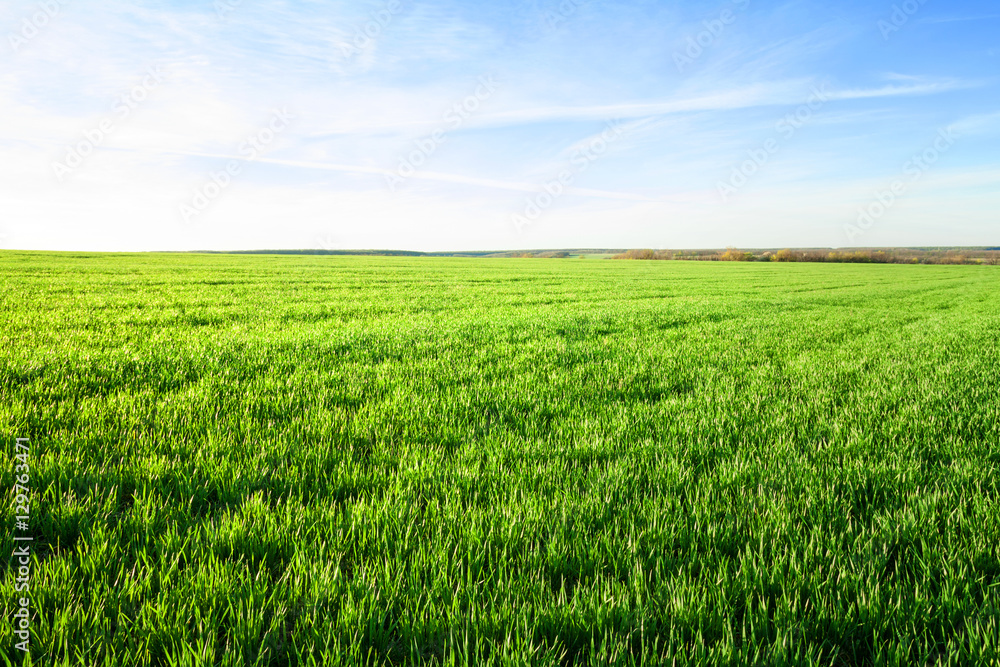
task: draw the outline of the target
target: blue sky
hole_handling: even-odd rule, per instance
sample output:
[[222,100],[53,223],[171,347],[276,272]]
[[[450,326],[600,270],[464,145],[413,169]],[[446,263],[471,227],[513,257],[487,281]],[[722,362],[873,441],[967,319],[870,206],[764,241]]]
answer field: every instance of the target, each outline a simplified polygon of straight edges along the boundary
[[84,3],[74,0],[0,2],[0,247],[99,250],[287,248],[399,248],[429,250],[589,247],[752,247],[1000,244],[1000,6],[986,1],[839,2],[736,0],[717,2],[608,2],[537,0],[485,3],[416,0],[261,2],[246,0]]

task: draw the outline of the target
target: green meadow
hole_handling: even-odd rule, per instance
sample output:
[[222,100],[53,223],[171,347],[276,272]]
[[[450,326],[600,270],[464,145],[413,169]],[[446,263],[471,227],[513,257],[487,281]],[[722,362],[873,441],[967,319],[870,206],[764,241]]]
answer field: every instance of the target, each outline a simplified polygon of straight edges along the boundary
[[5,664],[104,666],[187,665],[999,665],[1000,647],[1000,272],[997,267],[520,259],[44,253],[0,252],[0,400],[4,550],[14,552],[16,438],[30,438],[31,637],[28,655],[14,649],[15,559],[4,559],[0,653]]

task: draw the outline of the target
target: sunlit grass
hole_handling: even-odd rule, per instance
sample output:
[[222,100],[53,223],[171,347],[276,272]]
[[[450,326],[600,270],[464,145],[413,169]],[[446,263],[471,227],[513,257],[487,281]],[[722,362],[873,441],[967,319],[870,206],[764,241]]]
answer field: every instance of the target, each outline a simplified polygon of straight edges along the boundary
[[[0,416],[5,442],[32,438],[33,664],[76,665],[600,664],[997,665],[1000,645],[1000,273],[993,267],[962,267],[322,257],[57,255],[0,253],[3,315]],[[13,464],[2,467],[5,526],[13,525]],[[13,569],[6,561],[2,602],[14,609]],[[7,630],[0,654],[17,663]]]

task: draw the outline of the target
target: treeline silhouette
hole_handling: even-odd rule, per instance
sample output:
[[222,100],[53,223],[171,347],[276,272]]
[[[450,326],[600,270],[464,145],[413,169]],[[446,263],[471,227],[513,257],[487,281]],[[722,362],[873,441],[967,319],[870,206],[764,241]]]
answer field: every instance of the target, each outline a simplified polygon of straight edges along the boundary
[[722,261],[821,262],[830,263],[932,264],[967,265],[1000,265],[1000,249],[960,248],[869,248],[838,250],[822,249],[741,250],[734,248],[722,250],[669,250],[635,249],[614,255],[613,259],[655,260]]

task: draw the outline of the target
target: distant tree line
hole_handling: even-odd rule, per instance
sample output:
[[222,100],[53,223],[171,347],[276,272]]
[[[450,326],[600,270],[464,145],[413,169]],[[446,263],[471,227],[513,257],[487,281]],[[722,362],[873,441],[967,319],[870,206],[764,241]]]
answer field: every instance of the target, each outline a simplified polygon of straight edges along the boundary
[[533,252],[511,253],[507,256],[517,258],[566,258],[570,256],[570,253],[566,251],[547,251],[545,252]]
[[620,252],[622,250],[592,249],[492,251],[425,252],[400,250],[338,249],[263,249],[259,250],[235,250],[227,251],[205,250],[190,251],[201,254],[257,254],[280,255],[322,255],[345,256],[385,256],[408,257],[449,257],[482,258],[565,258],[587,254],[608,254]]
[[613,259],[713,261],[746,261],[851,263],[908,264],[963,264],[1000,265],[1000,249],[954,248],[870,248],[839,250],[821,249],[742,250],[730,247],[724,250],[687,250],[683,251],[635,249],[614,255]]

